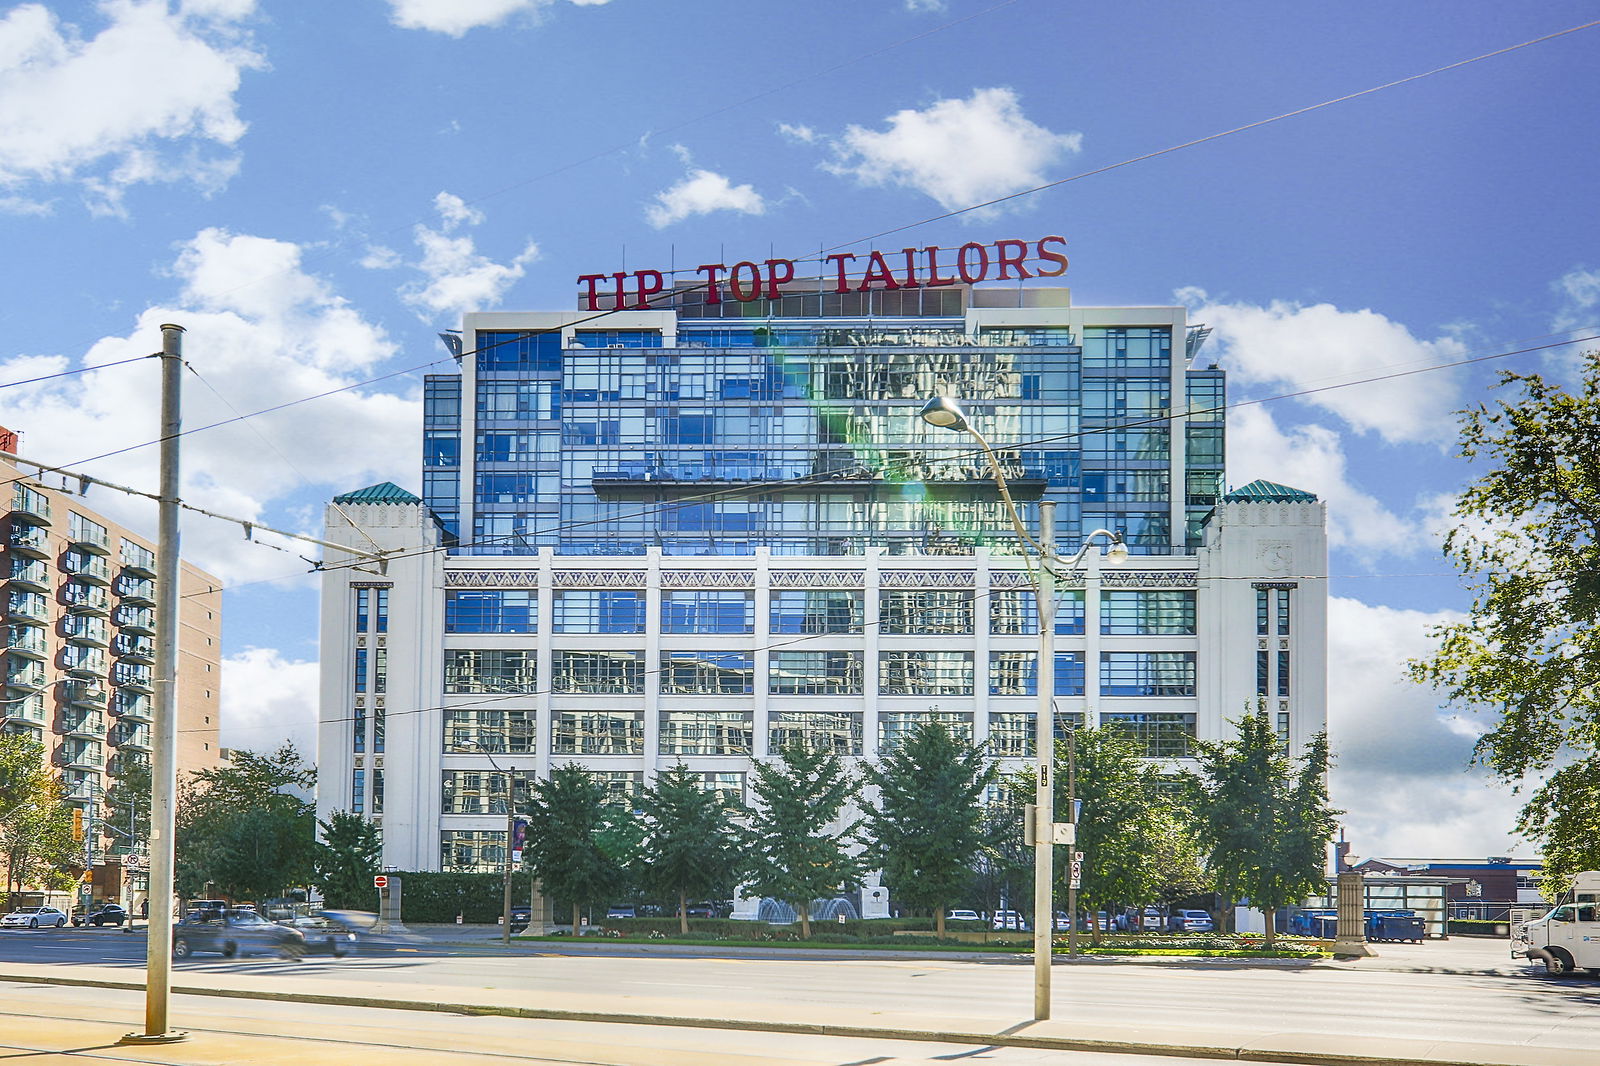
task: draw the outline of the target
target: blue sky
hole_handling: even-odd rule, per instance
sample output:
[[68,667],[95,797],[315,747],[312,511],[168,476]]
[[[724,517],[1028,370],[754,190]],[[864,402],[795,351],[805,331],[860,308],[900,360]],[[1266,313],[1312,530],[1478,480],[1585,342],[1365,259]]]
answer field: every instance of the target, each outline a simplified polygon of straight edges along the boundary
[[[6,235],[0,383],[155,352],[162,321],[187,326],[186,422],[192,427],[389,374],[382,382],[187,438],[185,497],[214,509],[314,534],[328,496],[383,479],[418,487],[418,373],[396,373],[446,357],[436,335],[466,310],[571,307],[578,274],[806,254],[824,246],[895,247],[1064,234],[1070,242],[1069,283],[1079,304],[1185,304],[1215,331],[1204,355],[1230,371],[1234,399],[1260,398],[1563,339],[1600,322],[1600,268],[1593,189],[1600,147],[1590,73],[1597,26],[951,218],[923,220],[1497,51],[1600,18],[1596,3],[1356,2],[1314,8],[1268,2],[1095,4],[1039,0],[823,0],[803,5],[625,0],[348,0],[334,5],[245,0],[109,0],[0,6],[0,223]],[[1577,346],[1240,408],[1230,418],[1229,482],[1269,476],[1329,500],[1333,553],[1330,723],[1340,760],[1333,784],[1358,854],[1477,856],[1508,852],[1514,798],[1464,769],[1477,723],[1439,715],[1434,697],[1402,680],[1403,660],[1427,650],[1425,629],[1466,605],[1436,537],[1468,472],[1452,454],[1453,410],[1482,398],[1496,366],[1571,375]],[[297,555],[245,543],[237,528],[194,518],[185,527],[185,553],[226,579],[225,741],[250,748],[310,733],[316,652],[315,589]],[[0,391],[0,422],[22,430],[28,457],[69,464],[154,438],[156,367],[141,363]],[[148,447],[86,465],[108,480],[153,486],[155,451]],[[150,525],[136,504],[98,492],[93,505]]]

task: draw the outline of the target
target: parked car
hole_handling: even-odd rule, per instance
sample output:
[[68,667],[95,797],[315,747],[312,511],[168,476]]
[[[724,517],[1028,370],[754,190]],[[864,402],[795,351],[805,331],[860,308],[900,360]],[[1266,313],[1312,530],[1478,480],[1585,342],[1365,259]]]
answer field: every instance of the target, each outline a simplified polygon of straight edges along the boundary
[[1058,931],[1070,931],[1072,924],[1070,917],[1065,911],[1057,911],[1055,915],[1054,929]]
[[620,904],[608,906],[606,918],[618,918],[627,919],[636,917],[636,909],[634,905]]
[[121,926],[128,918],[127,912],[118,903],[105,903],[86,912],[81,913],[73,917],[72,922],[76,927],[90,925],[98,927],[105,925]]
[[717,916],[717,906],[710,902],[691,902],[686,905],[686,916],[690,918],[713,918]]
[[189,901],[187,914],[193,914],[199,912],[213,912],[219,915],[228,910],[230,906],[227,901],[219,899],[199,899]]
[[531,920],[531,908],[526,906],[511,908],[511,931],[515,933],[527,928]]
[[67,915],[54,907],[40,906],[20,908],[0,918],[0,926],[38,928],[42,926],[61,928],[66,925],[68,920]]
[[1208,912],[1201,910],[1181,909],[1172,913],[1168,921],[1168,930],[1176,932],[1212,932],[1215,927],[1212,919]]
[[946,915],[946,921],[980,921],[981,919],[979,915],[975,910],[965,909],[956,909],[948,912]]
[[299,931],[304,938],[305,951],[326,953],[340,959],[355,949],[357,942],[357,935],[353,930],[325,915],[316,915],[295,918],[285,924]]
[[993,930],[1026,930],[1028,926],[1020,912],[1013,910],[1000,910],[995,913],[993,924]]
[[207,910],[195,911],[173,927],[173,957],[183,959],[197,952],[217,952],[226,957],[255,953],[272,953],[298,958],[305,952],[307,936],[297,928],[271,923],[253,911],[231,909],[220,913]]

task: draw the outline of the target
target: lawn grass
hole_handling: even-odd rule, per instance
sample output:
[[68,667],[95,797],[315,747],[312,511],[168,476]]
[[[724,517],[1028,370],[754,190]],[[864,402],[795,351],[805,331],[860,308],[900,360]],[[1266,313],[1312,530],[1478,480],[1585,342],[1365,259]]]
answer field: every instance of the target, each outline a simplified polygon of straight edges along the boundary
[[[685,946],[720,948],[777,948],[781,949],[873,952],[882,951],[947,953],[954,952],[980,952],[1032,954],[1032,942],[1000,943],[909,943],[884,940],[854,943],[791,939],[772,940],[618,937],[589,935],[575,939],[570,936],[513,936],[514,941],[533,943],[577,943],[631,947],[640,945]],[[1326,952],[1285,950],[1142,948],[1080,945],[1080,955],[1311,959],[1332,957]],[[1059,942],[1055,948],[1055,954],[1067,954],[1067,947]]]

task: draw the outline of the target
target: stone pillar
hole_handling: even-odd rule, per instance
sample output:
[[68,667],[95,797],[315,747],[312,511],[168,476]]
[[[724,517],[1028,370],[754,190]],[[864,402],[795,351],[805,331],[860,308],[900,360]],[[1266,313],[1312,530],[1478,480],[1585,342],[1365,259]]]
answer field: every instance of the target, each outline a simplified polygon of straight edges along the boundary
[[528,924],[524,931],[525,935],[538,936],[549,936],[553,926],[551,914],[550,902],[542,890],[542,883],[537,879],[533,879],[531,886],[529,917]]
[[1360,871],[1344,870],[1337,875],[1337,928],[1333,951],[1336,956],[1347,957],[1371,957],[1377,954],[1367,942],[1365,933],[1364,876]]

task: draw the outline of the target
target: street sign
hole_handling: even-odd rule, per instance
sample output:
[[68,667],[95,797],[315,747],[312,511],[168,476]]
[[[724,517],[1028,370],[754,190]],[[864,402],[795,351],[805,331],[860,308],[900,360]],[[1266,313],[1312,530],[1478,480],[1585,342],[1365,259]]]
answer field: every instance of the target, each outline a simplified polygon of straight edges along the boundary
[[373,882],[375,888],[380,889],[386,889],[388,886],[388,878],[384,875],[374,875]]
[[1082,864],[1081,860],[1075,859],[1070,863],[1070,879],[1069,886],[1075,889],[1081,887],[1081,882]]
[[1053,823],[1053,843],[1057,845],[1072,845],[1076,843],[1076,823],[1066,822],[1068,823]]

